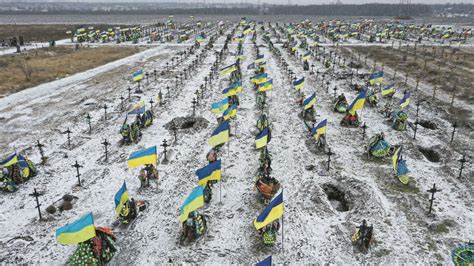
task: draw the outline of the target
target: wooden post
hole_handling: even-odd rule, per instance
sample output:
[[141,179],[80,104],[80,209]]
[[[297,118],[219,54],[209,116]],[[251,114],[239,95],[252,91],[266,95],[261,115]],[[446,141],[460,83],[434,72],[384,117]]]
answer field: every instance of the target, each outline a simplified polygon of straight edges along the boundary
[[74,165],[71,166],[75,168],[76,168],[76,173],[77,173],[76,177],[78,178],[78,185],[81,186],[82,186],[81,183],[80,175],[81,177],[81,175],[79,171],[79,168],[82,168],[83,166],[78,164],[77,160],[76,160]]
[[329,172],[330,169],[331,155],[335,154],[331,152],[331,148],[328,148],[328,152],[326,154],[328,155],[327,166],[327,171]]
[[40,208],[41,204],[40,205],[38,197],[42,195],[44,194],[42,194],[37,192],[36,188],[34,188],[34,192],[28,195],[31,196],[35,197],[36,203],[36,207],[34,207],[38,209],[39,219],[41,221],[42,221],[42,217]]
[[44,152],[43,150],[44,144],[41,144],[39,140],[37,140],[37,144],[36,145],[38,148],[41,156],[41,160],[44,161],[45,157],[44,156]]
[[109,160],[108,159],[108,149],[107,147],[111,144],[107,142],[107,139],[105,139],[103,140],[105,141],[100,144],[104,145],[105,149],[105,161]]
[[72,133],[68,127],[67,130],[65,132],[67,135],[68,144],[68,148],[70,148],[71,144],[70,134]]
[[450,142],[452,143],[454,139],[455,133],[457,127],[457,123],[455,121],[452,125],[453,129],[451,138]]
[[461,178],[462,176],[462,172],[464,167],[464,163],[468,162],[467,161],[465,158],[465,155],[463,155],[462,159],[461,159],[458,161],[462,163],[461,164],[458,178]]
[[433,189],[432,187],[429,191],[428,189],[427,192],[431,193],[430,203],[429,212],[427,213],[431,214],[432,210],[433,203],[434,199],[434,195],[437,191],[438,192],[442,190],[436,188],[436,184],[433,184]]

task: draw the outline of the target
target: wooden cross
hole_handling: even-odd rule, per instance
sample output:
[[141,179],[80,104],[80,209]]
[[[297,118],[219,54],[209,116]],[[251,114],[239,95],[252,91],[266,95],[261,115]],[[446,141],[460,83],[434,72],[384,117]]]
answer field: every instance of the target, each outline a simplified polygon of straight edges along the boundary
[[365,122],[364,123],[361,128],[363,129],[362,138],[363,139],[365,139],[366,131],[366,130],[368,127]]
[[105,161],[109,160],[108,159],[108,149],[107,147],[111,144],[107,142],[107,139],[105,139],[103,140],[105,141],[100,144],[104,145],[105,149]]
[[462,159],[459,160],[460,163],[461,161],[461,165],[458,178],[461,178],[463,169],[464,167],[464,163],[468,162],[467,161],[465,157],[465,155],[463,155]]
[[37,142],[36,146],[38,147],[41,157],[42,160],[44,160],[44,153],[43,149],[44,145],[43,143],[42,145],[38,139]]
[[164,159],[166,162],[167,158],[167,147],[170,145],[166,143],[168,142],[167,141],[165,138],[163,141],[163,144],[161,145],[164,149],[163,154],[164,152]]
[[36,208],[38,209],[39,219],[41,222],[42,218],[41,212],[40,208],[41,204],[40,205],[38,197],[43,195],[42,193],[38,193],[36,189],[37,188],[34,188],[34,192],[28,195],[31,196],[35,197],[36,203],[35,209]]
[[454,139],[455,132],[457,127],[457,123],[455,121],[452,125],[453,129],[451,138],[450,142],[452,143]]
[[79,171],[79,168],[82,168],[83,166],[78,164],[77,160],[76,160],[74,165],[71,166],[77,169],[76,170],[77,175],[76,175],[78,179],[78,185],[81,186],[82,186],[81,183],[80,175],[81,177],[81,175]]
[[129,86],[127,90],[128,90],[128,100],[131,101],[131,90],[132,90],[130,86]]
[[105,103],[103,107],[104,111],[104,120],[107,121],[107,111],[108,107]]
[[328,155],[327,166],[327,171],[331,170],[330,169],[331,155],[335,154],[331,152],[331,148],[328,148],[328,152],[326,154]]
[[429,191],[428,189],[427,192],[431,193],[430,203],[429,212],[427,213],[431,214],[432,210],[432,207],[434,199],[434,195],[437,191],[438,192],[442,190],[436,188],[436,184],[433,184],[433,189],[432,187]]
[[192,104],[193,112],[193,116],[195,116],[195,110],[197,102],[195,98],[193,98]]
[[67,134],[68,146],[70,148],[71,143],[70,139],[71,141],[70,136],[71,132],[72,133],[68,127],[67,130],[64,132]]

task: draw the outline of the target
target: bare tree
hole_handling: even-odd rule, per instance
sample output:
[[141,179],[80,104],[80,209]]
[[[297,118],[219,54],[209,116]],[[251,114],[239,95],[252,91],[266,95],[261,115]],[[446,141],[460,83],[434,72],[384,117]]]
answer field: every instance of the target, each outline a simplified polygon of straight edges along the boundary
[[28,81],[32,80],[31,79],[32,74],[33,70],[32,69],[28,63],[25,57],[20,57],[18,64],[20,69],[21,69],[25,76],[25,79]]

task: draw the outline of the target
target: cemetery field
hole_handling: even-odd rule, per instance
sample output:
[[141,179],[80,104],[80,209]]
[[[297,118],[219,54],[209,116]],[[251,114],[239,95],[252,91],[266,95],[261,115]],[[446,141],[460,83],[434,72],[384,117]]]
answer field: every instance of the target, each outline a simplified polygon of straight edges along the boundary
[[129,56],[143,50],[143,48],[133,47],[104,46],[96,47],[90,47],[82,46],[78,51],[72,46],[61,46],[35,49],[19,54],[15,54],[0,56],[0,79],[2,82],[0,85],[0,98],[8,95],[39,84],[72,75]]
[[81,27],[92,27],[100,29],[106,29],[110,27],[115,27],[120,25],[92,24],[2,24],[0,27],[0,41],[4,40],[6,43],[11,38],[15,36],[18,38],[18,36],[23,36],[25,42],[48,42],[51,40],[58,40],[67,39],[71,36],[65,33],[68,31],[72,31],[74,32],[76,28]]
[[[453,251],[460,255],[474,234],[474,208],[472,198],[474,177],[472,131],[473,104],[472,85],[472,37],[449,59],[438,46],[434,56],[420,49],[415,59],[413,39],[424,32],[402,22],[397,26],[406,30],[408,36],[399,36],[411,49],[383,47],[386,43],[369,43],[367,37],[392,28],[383,21],[360,21],[360,26],[348,21],[303,22],[290,24],[273,20],[259,22],[246,19],[197,21],[187,17],[182,24],[167,16],[162,24],[145,25],[121,34],[130,36],[119,43],[113,38],[99,43],[94,39],[75,39],[52,48],[32,49],[20,54],[4,55],[0,59],[0,163],[9,167],[12,178],[22,176],[14,188],[6,181],[1,182],[0,203],[0,264],[68,264],[72,258],[85,255],[77,246],[87,249],[94,234],[77,235],[69,225],[92,213],[94,227],[108,227],[114,231],[116,252],[110,257],[110,265],[233,265],[252,265],[271,255],[275,265],[333,264],[338,265],[451,264]],[[143,200],[146,208],[128,223],[124,223],[124,189],[137,202]],[[182,234],[192,218],[187,212],[191,207],[206,219],[206,230]],[[369,247],[363,250],[355,232],[364,220],[374,228]],[[37,175],[27,177],[20,164],[4,158],[24,158],[36,164]],[[142,171],[145,164],[154,164],[159,175],[146,186]],[[205,182],[208,202],[204,202],[201,184],[211,176],[215,184]],[[430,36],[444,36],[441,26],[435,26]],[[458,79],[453,100],[451,77]],[[383,88],[394,83],[392,94],[385,94]],[[267,217],[269,205],[282,198]],[[31,69],[31,80],[26,80],[24,69]],[[263,223],[266,231],[265,238],[257,226]],[[75,52],[76,42],[83,48]]]

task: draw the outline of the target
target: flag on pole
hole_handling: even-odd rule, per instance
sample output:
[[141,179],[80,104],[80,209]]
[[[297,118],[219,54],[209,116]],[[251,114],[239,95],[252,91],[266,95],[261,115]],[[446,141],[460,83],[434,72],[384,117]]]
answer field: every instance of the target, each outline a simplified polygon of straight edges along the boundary
[[265,147],[268,143],[268,136],[269,132],[267,127],[258,133],[255,139],[256,147],[256,149],[259,149]]
[[312,55],[311,51],[309,51],[303,55],[303,60],[305,60],[305,61],[310,59],[312,56]]
[[138,70],[138,71],[132,73],[133,81],[138,81],[143,80],[144,77],[143,72],[142,70]]
[[144,101],[140,101],[140,102],[133,106],[128,112],[129,115],[137,114],[141,114],[145,112],[145,105]]
[[325,134],[326,133],[327,125],[327,119],[324,119],[315,126],[312,130],[312,132],[311,132],[317,142],[318,141],[320,136]]
[[179,218],[181,223],[185,222],[191,212],[203,206],[204,206],[203,186],[197,186],[186,199],[180,208],[180,216]]
[[228,141],[229,140],[230,130],[230,126],[228,121],[223,121],[213,132],[211,136],[208,140],[208,144],[213,147],[224,143]]
[[409,104],[410,100],[410,91],[407,91],[404,95],[402,99],[401,99],[399,104],[401,109],[405,108]]
[[363,108],[365,104],[367,91],[365,90],[364,90],[359,93],[359,94],[353,101],[348,108],[350,114],[353,115],[354,115],[357,110],[359,110]]
[[211,110],[213,113],[217,113],[224,112],[227,108],[228,110],[229,105],[228,101],[228,97],[227,97],[221,101],[217,102],[211,104]]
[[92,211],[73,223],[64,226],[57,229],[55,234],[57,241],[61,244],[77,244],[88,240],[96,236],[96,234]]
[[273,79],[270,79],[265,82],[260,84],[259,83],[258,91],[261,92],[265,91],[272,90],[273,86]]
[[369,76],[369,82],[371,85],[378,84],[382,83],[384,79],[384,73],[383,71],[379,71],[374,73]]
[[235,63],[233,64],[228,66],[220,70],[220,75],[225,75],[229,74],[234,71],[237,70],[236,64]]
[[280,193],[280,194],[275,197],[261,213],[254,221],[254,225],[256,228],[258,230],[262,228],[268,224],[281,217],[284,213],[283,196],[283,192]]
[[215,161],[204,167],[200,169],[199,169],[195,172],[198,177],[198,185],[205,186],[206,186],[207,182],[213,180],[221,180],[221,161],[220,159],[216,161]]
[[154,146],[149,148],[140,150],[135,152],[131,153],[128,159],[128,167],[131,168],[135,168],[139,166],[147,164],[151,164],[156,165],[157,163],[157,150],[156,146]]
[[304,109],[305,110],[306,110],[312,107],[315,103],[316,102],[315,93],[313,93],[313,94],[306,99],[305,99],[303,103]]
[[122,187],[117,191],[117,192],[115,195],[114,200],[116,215],[119,216],[122,209],[129,198],[129,194],[127,190],[126,183],[124,180]]
[[395,84],[393,83],[383,87],[381,91],[381,95],[383,96],[387,96],[395,93],[395,87],[394,89]]
[[293,82],[294,88],[297,90],[299,90],[304,87],[305,82],[305,78],[303,76],[302,78]]

